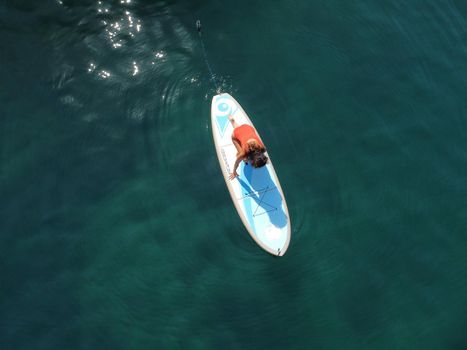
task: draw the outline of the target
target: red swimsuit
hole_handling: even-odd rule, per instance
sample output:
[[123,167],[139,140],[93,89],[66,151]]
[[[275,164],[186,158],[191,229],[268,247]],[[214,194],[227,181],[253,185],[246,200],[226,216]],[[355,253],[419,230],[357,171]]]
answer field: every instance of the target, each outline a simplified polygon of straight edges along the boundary
[[259,145],[263,148],[265,148],[254,128],[249,125],[245,124],[235,128],[233,132],[233,136],[239,141],[242,148],[245,152],[248,152],[248,146],[247,142],[249,139],[253,139],[257,141]]

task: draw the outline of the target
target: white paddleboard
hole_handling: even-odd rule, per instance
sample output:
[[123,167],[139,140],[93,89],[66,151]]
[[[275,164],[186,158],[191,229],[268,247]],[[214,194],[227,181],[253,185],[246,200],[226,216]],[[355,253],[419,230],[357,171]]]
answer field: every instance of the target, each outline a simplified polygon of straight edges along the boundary
[[291,234],[291,226],[285,198],[271,160],[267,153],[269,160],[267,164],[260,168],[254,168],[250,164],[246,165],[242,160],[237,170],[239,176],[230,181],[229,176],[233,169],[237,153],[236,148],[231,139],[233,127],[227,116],[232,115],[238,125],[246,124],[254,126],[248,116],[238,102],[230,94],[224,93],[213,97],[211,108],[211,124],[215,146],[222,172],[232,199],[240,217],[248,232],[258,245],[271,254],[280,256],[284,255],[289,245]]

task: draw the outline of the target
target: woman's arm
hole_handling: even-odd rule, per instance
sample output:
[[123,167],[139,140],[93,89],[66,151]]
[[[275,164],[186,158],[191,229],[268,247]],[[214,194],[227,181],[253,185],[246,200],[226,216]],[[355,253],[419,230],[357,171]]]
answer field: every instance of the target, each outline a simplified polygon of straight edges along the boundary
[[240,162],[244,159],[245,155],[245,153],[244,151],[237,153],[237,157],[234,166],[233,172],[230,174],[229,179],[232,180],[239,175],[238,174],[236,171]]

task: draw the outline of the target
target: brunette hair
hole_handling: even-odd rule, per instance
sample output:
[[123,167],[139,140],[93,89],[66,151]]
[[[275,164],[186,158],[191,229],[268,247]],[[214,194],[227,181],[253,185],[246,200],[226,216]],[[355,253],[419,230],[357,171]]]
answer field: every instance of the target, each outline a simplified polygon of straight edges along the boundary
[[251,163],[254,168],[258,168],[262,167],[267,163],[268,159],[268,157],[264,154],[265,150],[263,147],[251,146],[250,145],[250,149],[248,153],[248,158],[251,162]]

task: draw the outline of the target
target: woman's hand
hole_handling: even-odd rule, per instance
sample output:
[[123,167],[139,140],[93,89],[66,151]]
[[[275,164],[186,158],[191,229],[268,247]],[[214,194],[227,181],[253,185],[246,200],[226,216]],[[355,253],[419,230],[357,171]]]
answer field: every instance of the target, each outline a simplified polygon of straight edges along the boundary
[[236,171],[241,160],[242,159],[245,157],[245,153],[242,151],[238,153],[237,154],[237,155],[235,163],[233,167],[234,171],[230,174],[229,179],[232,180],[236,177],[238,176],[238,175],[237,171]]

